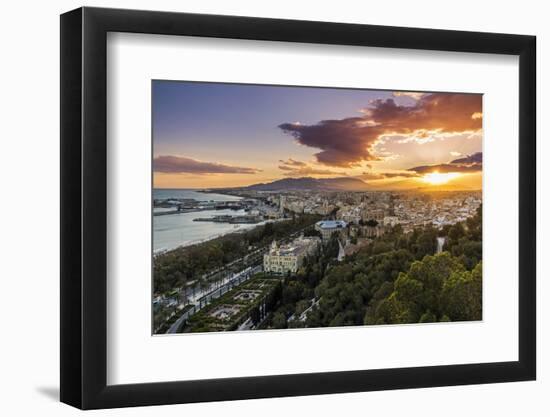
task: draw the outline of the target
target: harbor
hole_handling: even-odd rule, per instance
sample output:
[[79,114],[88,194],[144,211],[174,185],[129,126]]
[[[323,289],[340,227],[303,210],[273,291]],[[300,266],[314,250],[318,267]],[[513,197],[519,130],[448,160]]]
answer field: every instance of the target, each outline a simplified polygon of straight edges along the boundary
[[249,210],[253,203],[254,202],[246,200],[238,201],[199,201],[192,199],[169,199],[167,200],[154,200],[153,205],[154,209],[153,216],[159,216],[206,211],[211,210]]
[[199,222],[213,222],[218,223],[241,224],[254,224],[262,222],[264,219],[259,216],[253,215],[239,215],[235,216],[229,215],[217,215],[210,217],[196,218],[192,221]]
[[250,204],[250,200],[246,200],[242,198],[229,195],[210,193],[205,193],[194,190],[177,190],[155,189],[153,195],[153,225],[154,239],[153,252],[157,254],[180,247],[199,243],[231,233],[241,232],[265,223],[267,221],[253,222],[249,221],[243,222],[203,221],[194,221],[197,217],[208,218],[218,216],[245,216],[257,213],[243,208]]

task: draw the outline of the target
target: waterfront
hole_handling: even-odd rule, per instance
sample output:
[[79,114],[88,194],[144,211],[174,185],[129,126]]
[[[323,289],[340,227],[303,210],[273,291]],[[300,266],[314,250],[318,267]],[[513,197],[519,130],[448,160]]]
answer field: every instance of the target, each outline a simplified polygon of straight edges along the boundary
[[164,189],[155,188],[153,191],[153,199],[167,199],[172,198],[176,199],[179,198],[194,199],[198,201],[238,201],[242,199],[241,197],[221,194],[201,192],[202,191],[187,189]]
[[[156,252],[174,249],[180,246],[185,246],[214,238],[225,234],[250,229],[259,224],[237,224],[206,222],[195,222],[194,218],[222,215],[243,215],[247,213],[243,210],[210,210],[161,216],[153,216],[153,250]],[[211,193],[206,193],[193,190],[171,189],[153,189],[153,199],[184,198],[194,199],[198,201],[239,201],[241,197]],[[168,209],[155,208],[155,211],[163,211]]]

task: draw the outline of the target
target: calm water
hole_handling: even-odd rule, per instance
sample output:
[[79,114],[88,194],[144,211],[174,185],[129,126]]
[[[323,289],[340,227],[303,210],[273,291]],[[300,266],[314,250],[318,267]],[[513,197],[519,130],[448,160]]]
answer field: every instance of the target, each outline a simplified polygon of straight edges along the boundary
[[205,193],[193,190],[175,189],[153,189],[153,199],[185,198],[194,199],[200,201],[237,201],[242,199],[236,196],[225,195],[212,193]]
[[[245,214],[244,210],[210,210],[197,212],[158,216],[153,216],[153,248],[155,252],[162,250],[169,250],[181,246],[185,246],[229,233],[248,229],[258,226],[253,224],[242,224],[238,225],[222,223],[204,222],[194,222],[193,219],[200,217],[209,217],[214,215],[229,214],[234,215]],[[240,200],[240,197],[217,194],[205,193],[192,190],[181,190],[155,189],[153,192],[153,199],[184,198],[191,198],[201,201],[233,201]]]

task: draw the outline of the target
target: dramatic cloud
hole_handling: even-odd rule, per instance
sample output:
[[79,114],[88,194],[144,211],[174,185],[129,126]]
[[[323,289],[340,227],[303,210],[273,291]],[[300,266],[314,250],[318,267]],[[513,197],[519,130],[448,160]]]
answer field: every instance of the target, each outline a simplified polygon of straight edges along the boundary
[[450,162],[453,164],[481,164],[482,162],[482,152],[478,152],[471,155],[469,155],[463,158],[456,159]]
[[359,117],[337,120],[324,120],[315,125],[302,125],[286,123],[279,126],[284,132],[290,134],[301,144],[310,147],[321,149],[321,151],[315,154],[318,162],[323,164],[332,166],[349,167],[363,160],[375,160],[377,159],[371,152],[370,148],[376,139],[382,132],[378,127],[361,125],[365,120]]
[[340,172],[335,171],[327,169],[320,169],[312,166],[304,162],[295,160],[290,158],[285,161],[279,159],[280,165],[277,167],[281,170],[286,171],[284,176],[293,177],[299,177],[313,175],[346,175],[346,173]]
[[482,96],[470,94],[436,93],[423,95],[412,106],[398,105],[392,98],[384,100],[379,99],[371,102],[368,107],[362,110],[363,116],[336,120],[325,120],[313,125],[305,125],[297,123],[284,123],[278,126],[286,133],[292,135],[299,144],[321,150],[315,156],[318,162],[329,166],[348,167],[356,166],[364,161],[380,160],[379,155],[374,151],[373,147],[381,136],[396,135],[408,135],[429,141],[430,135],[446,133],[457,133],[478,131],[482,126]]
[[232,166],[216,163],[199,161],[190,158],[175,156],[157,156],[153,162],[153,168],[155,172],[164,173],[181,173],[204,174],[216,174],[220,173],[237,174],[254,174],[262,171],[254,168]]
[[427,131],[454,132],[472,131],[480,129],[482,125],[481,117],[472,117],[477,113],[481,115],[482,95],[445,93],[435,93],[424,96],[413,106],[398,106],[393,99],[381,100],[376,100],[372,103],[370,108],[364,109],[365,115],[384,127],[386,131],[398,133],[410,133],[420,130]]
[[446,164],[428,165],[411,168],[408,170],[420,174],[425,174],[434,172],[445,173],[453,172],[462,173],[482,172],[482,153],[479,152],[462,158],[456,159]]
[[480,172],[482,168],[481,165],[470,165],[448,164],[439,164],[437,165],[431,165],[415,167],[410,169],[418,174],[424,174],[436,172],[441,173],[457,172],[464,173]]
[[426,93],[416,92],[394,92],[391,94],[395,97],[404,96],[412,98],[416,100],[418,100],[423,97]]

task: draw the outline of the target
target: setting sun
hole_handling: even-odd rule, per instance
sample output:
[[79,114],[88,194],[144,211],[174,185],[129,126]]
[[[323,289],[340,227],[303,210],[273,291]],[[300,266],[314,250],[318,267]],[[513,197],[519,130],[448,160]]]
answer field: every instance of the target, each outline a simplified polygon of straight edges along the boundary
[[423,181],[432,185],[437,185],[444,184],[454,179],[459,177],[461,175],[458,173],[445,173],[434,172],[424,175],[422,179]]

